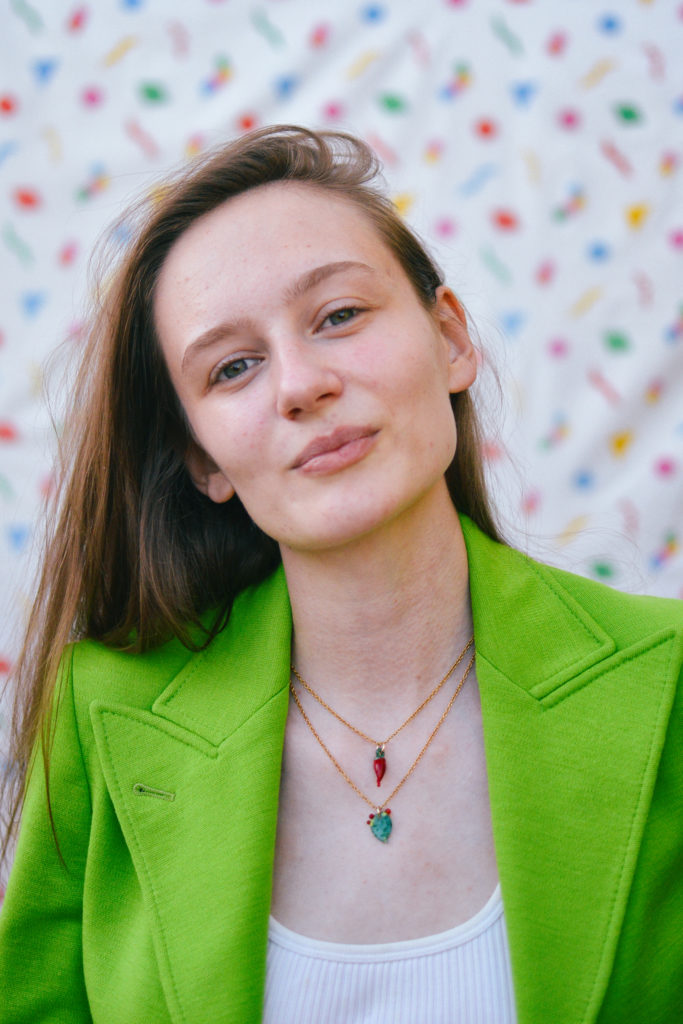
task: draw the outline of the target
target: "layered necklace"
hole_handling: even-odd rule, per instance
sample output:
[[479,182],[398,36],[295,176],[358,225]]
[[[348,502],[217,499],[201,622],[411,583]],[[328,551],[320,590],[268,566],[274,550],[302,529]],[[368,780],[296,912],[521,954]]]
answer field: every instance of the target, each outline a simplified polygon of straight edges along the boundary
[[[473,652],[453,694],[439,720],[407,772],[384,801],[379,805],[364,794],[343,769],[317,732],[304,709],[290,676],[290,692],[297,707],[310,731],[338,772],[355,792],[372,810],[367,820],[373,835],[382,842],[387,842],[392,830],[391,810],[388,805],[414,771],[445,720],[463,686],[474,663],[475,656]],[[440,691],[475,642],[472,636],[448,671],[431,692],[403,723],[382,741],[374,739],[345,719],[325,702],[302,677],[292,664],[291,669],[292,674],[305,690],[328,712],[347,728],[372,745],[375,749],[373,763],[377,787],[381,785],[386,769],[386,747],[432,700]]]

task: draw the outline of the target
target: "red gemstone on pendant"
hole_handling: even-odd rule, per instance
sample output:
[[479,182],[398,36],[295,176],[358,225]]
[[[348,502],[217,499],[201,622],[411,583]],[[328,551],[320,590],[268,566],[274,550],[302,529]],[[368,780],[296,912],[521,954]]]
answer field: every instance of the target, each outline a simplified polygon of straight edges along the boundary
[[377,785],[379,788],[386,769],[386,762],[384,752],[382,747],[377,747],[373,764],[374,769],[377,781]]

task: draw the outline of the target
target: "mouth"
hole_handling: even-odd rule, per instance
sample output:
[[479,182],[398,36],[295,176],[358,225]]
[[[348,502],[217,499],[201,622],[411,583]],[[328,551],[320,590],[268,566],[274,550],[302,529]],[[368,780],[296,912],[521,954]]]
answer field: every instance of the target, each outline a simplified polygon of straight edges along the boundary
[[373,447],[378,431],[368,425],[359,427],[340,427],[328,435],[316,438],[300,452],[291,467],[312,474],[333,472],[360,460]]

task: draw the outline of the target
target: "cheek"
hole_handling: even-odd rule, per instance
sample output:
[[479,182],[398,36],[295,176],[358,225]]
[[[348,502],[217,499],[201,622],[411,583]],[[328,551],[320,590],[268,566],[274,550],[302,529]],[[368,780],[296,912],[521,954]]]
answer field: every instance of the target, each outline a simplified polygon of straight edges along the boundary
[[198,442],[238,490],[241,481],[248,483],[267,469],[268,451],[263,418],[257,415],[248,415],[246,409],[223,409],[204,410],[197,422],[192,424]]

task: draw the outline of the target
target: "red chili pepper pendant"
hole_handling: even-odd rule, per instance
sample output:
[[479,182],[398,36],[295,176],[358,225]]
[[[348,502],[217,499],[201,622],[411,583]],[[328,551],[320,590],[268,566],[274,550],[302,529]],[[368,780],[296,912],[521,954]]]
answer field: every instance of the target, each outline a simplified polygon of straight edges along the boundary
[[383,746],[378,746],[375,752],[375,758],[373,764],[374,769],[377,781],[377,787],[379,787],[386,770],[386,762]]

